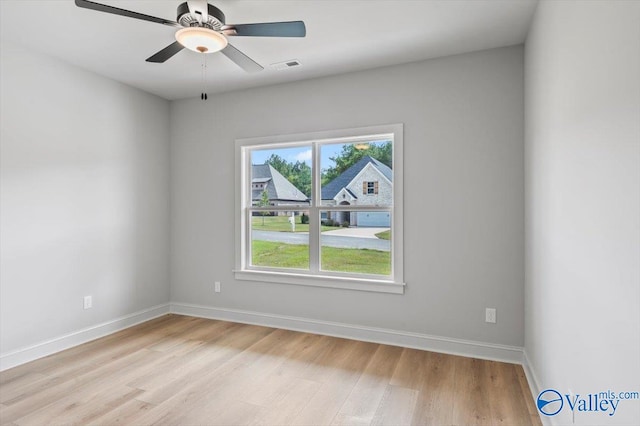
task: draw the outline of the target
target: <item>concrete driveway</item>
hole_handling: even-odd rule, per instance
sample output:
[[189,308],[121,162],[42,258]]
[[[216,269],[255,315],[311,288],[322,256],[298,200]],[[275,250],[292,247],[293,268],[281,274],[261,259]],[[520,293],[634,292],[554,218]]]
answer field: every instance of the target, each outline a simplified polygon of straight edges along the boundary
[[[376,238],[355,236],[335,235],[328,235],[339,230],[321,233],[321,245],[325,246],[341,248],[366,249],[385,251],[390,251],[390,241]],[[265,241],[280,242],[291,244],[308,244],[308,233],[297,233],[270,231],[252,231],[252,239]],[[372,229],[377,229],[376,234],[382,228],[369,228]],[[346,227],[344,230],[350,229]]]
[[354,227],[350,227],[348,228],[340,228],[335,230],[327,231],[323,232],[322,235],[341,236],[347,237],[368,238],[379,239],[374,235],[388,230],[391,228],[379,227],[366,227],[362,228]]

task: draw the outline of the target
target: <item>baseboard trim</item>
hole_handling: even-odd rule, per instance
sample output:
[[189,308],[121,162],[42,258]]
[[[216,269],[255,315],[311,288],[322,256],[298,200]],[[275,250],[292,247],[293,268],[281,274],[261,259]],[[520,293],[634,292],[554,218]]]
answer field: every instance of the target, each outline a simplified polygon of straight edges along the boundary
[[[539,394],[542,390],[536,375],[535,370],[529,359],[527,355],[526,349],[523,349],[523,368],[527,381],[529,385],[530,391],[534,402],[536,402]],[[552,425],[551,419],[543,415],[538,415],[543,425],[548,426]]]
[[502,345],[409,332],[326,321],[240,310],[204,306],[185,303],[171,303],[170,309],[172,313],[190,316],[222,320],[278,328],[384,344],[418,349],[482,359],[519,364],[523,364],[523,351],[521,347]]
[[418,349],[482,359],[512,363],[523,365],[534,399],[537,397],[538,382],[522,347],[495,344],[402,331],[296,317],[262,313],[258,312],[205,306],[185,303],[171,303],[159,305],[73,332],[56,338],[0,355],[0,372],[5,370],[102,337],[169,313],[236,322],[291,330]]
[[149,308],[123,316],[58,337],[23,348],[0,355],[0,372],[14,367],[96,339],[166,314],[170,313],[170,306],[168,303]]
[[533,367],[530,362],[526,350],[523,350],[523,368],[528,381],[529,385],[532,395],[535,399],[541,390],[538,380]]

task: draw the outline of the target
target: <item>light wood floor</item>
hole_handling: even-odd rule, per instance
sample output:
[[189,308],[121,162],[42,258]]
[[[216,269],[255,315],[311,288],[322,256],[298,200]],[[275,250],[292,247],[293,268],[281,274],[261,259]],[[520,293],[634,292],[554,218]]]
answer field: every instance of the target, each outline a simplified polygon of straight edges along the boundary
[[70,424],[129,425],[160,424],[182,425],[193,424],[207,425],[260,424],[268,425],[373,424],[461,425],[486,424],[523,425],[540,424],[521,366],[277,329],[174,315],[168,315],[112,335],[0,373],[0,423],[18,425]]

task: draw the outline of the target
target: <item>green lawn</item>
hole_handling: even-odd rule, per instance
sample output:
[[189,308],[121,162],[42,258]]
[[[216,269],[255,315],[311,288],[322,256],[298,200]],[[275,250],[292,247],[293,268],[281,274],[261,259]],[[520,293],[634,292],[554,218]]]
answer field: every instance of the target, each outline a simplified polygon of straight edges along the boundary
[[[350,249],[327,247],[322,247],[322,270],[332,271],[389,275],[391,271],[391,261],[390,252],[365,249]],[[309,269],[308,245],[298,245],[254,240],[252,244],[252,265],[285,268]]]
[[259,240],[252,240],[252,264],[256,266],[265,266],[283,268],[308,269],[309,265],[309,260],[308,245],[298,245],[275,242],[271,242]]
[[[288,216],[252,216],[252,229],[257,230],[285,232],[292,232]],[[309,232],[309,224],[301,224],[301,216],[295,216],[295,232]],[[321,226],[321,232],[338,229],[337,227],[333,227]]]
[[380,239],[386,240],[390,240],[391,238],[391,230],[387,230],[379,233],[376,233],[375,236]]

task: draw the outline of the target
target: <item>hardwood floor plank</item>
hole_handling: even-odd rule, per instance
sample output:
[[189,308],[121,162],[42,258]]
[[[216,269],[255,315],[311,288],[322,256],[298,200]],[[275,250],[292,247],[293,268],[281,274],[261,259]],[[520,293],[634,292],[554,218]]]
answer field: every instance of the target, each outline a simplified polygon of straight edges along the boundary
[[380,345],[375,352],[359,378],[352,391],[339,411],[336,420],[335,418],[333,424],[349,424],[360,423],[369,424],[372,420],[383,397],[397,364],[403,348],[383,345]]
[[316,394],[322,385],[320,383],[294,377],[288,377],[278,374],[274,375],[283,379],[284,386],[278,386],[277,394],[273,402],[268,406],[263,406],[250,424],[255,425],[286,425],[293,424],[293,420],[298,416]]
[[154,404],[159,405],[176,395],[176,388],[185,391],[192,388],[194,384],[204,380],[212,374],[217,374],[219,369],[230,360],[252,347],[258,342],[274,331],[274,329],[246,325],[242,325],[235,333],[223,336],[218,341],[202,346],[208,351],[207,356],[195,359],[192,364],[185,365],[182,374],[174,374],[163,376],[169,380],[162,381],[154,388],[138,397],[140,400]]
[[206,404],[197,411],[191,411],[182,416],[178,417],[177,422],[172,421],[165,424],[170,425],[180,424],[181,425],[200,425],[204,424],[214,426],[247,425],[251,423],[259,411],[261,407],[250,404],[243,401],[233,400],[225,401],[224,405],[214,398],[212,398],[209,404]]
[[409,389],[396,386],[389,385],[386,389],[382,399],[377,409],[373,419],[370,425],[393,425],[397,426],[410,425],[413,417],[413,413],[418,399],[419,391],[413,389]]
[[[377,345],[369,343],[352,341],[345,339],[334,339],[331,343],[331,347],[307,366],[309,367],[300,373],[300,377],[313,381],[324,383],[331,383],[335,381],[337,375],[346,374],[356,371],[361,372],[365,367]],[[371,352],[365,353],[362,358],[353,360],[355,356],[368,348]]]
[[[277,330],[264,327],[248,326],[246,330],[220,351],[228,356],[218,362],[218,366],[207,370],[180,387],[170,387],[171,396],[149,412],[137,421],[143,424],[156,423],[179,423],[183,412],[199,412],[203,410],[211,411],[215,406],[221,414],[229,403],[238,399],[255,378],[256,367],[249,369],[245,361],[256,360],[260,353],[268,352],[269,348],[268,341],[274,342],[277,338],[269,339],[270,335]],[[203,417],[200,422],[210,421]],[[243,346],[238,346],[240,341],[244,341]],[[140,398],[146,398],[148,394],[143,394]]]
[[204,320],[204,322],[183,333],[182,337],[186,339],[208,342],[210,341],[214,341],[222,335],[238,328],[241,328],[245,325],[241,324],[223,321],[211,320]]
[[151,368],[153,359],[163,354],[142,349],[137,352],[104,365],[80,376],[66,380],[56,385],[34,392],[32,396],[21,400],[7,407],[2,416],[2,421],[13,422],[47,406],[54,405],[61,399],[68,395],[82,395],[88,392],[98,384],[107,383],[124,385],[123,381],[128,378],[127,372],[133,372],[144,371],[144,368]]
[[225,347],[227,342],[230,338],[227,333],[242,327],[242,324],[225,323],[213,321],[208,324],[204,324],[184,334],[190,337],[198,336],[196,337],[209,336],[212,332],[216,332],[215,338],[212,334],[208,341],[201,339],[191,339],[183,344],[188,346],[191,345],[193,350],[185,352],[179,356],[174,355],[158,368],[139,378],[128,383],[130,386],[148,390],[158,389],[167,384],[177,380],[183,379],[192,373],[194,373],[203,368],[208,364],[212,365],[219,360],[213,352]]
[[46,386],[46,383],[53,379],[40,373],[28,373],[22,375],[2,386],[2,390],[0,393],[0,403],[10,405],[18,400],[22,397],[25,397],[34,391],[38,390],[42,386]]
[[135,424],[132,419],[142,416],[140,415],[154,406],[136,399],[132,399],[119,406],[114,407],[110,410],[100,416],[97,416],[92,420],[86,424],[92,426],[115,425],[130,425]]
[[487,389],[485,378],[487,373],[488,365],[486,361],[475,359],[460,357],[456,359],[455,380],[454,386],[456,397],[454,401],[453,418],[453,424],[462,426],[467,425],[492,425],[492,420],[489,396],[489,389]]
[[[73,361],[83,356],[88,357],[95,348],[103,348],[114,342],[120,342],[130,336],[143,335],[148,331],[158,328],[162,328],[166,324],[176,320],[176,315],[168,314],[112,334],[42,358],[13,368],[0,373],[0,387],[22,376],[27,373],[45,372],[51,376],[51,371],[45,371],[53,366],[58,367],[69,367],[64,364],[74,364]],[[89,365],[89,369],[93,368]]]
[[323,384],[311,399],[308,404],[294,420],[293,424],[328,424],[332,422],[354,387],[370,359],[378,348],[377,344],[339,339],[340,340],[332,352],[328,353],[326,357],[319,359],[317,365],[313,365],[305,375],[306,380],[316,381]]
[[521,389],[516,371],[516,366],[512,364],[503,363],[492,361],[488,361],[488,384],[490,388],[490,396],[492,419],[492,423],[496,425],[531,425],[531,419],[524,396]]
[[316,364],[331,351],[340,340],[327,336],[323,336],[308,334],[305,333],[305,341],[297,351],[285,360],[283,364],[274,373],[284,376],[295,378],[303,378],[306,372],[310,370],[312,364]]
[[0,425],[94,424],[99,425],[174,425],[178,424],[271,425],[382,425],[429,424],[484,425],[541,425],[521,366],[284,330],[170,314],[1,373],[0,378]]
[[416,424],[452,424],[453,418],[453,404],[455,397],[454,381],[455,377],[455,368],[457,357],[452,355],[430,352],[426,352],[425,363],[426,375],[421,383],[420,390],[412,422]]
[[123,386],[111,386],[104,388],[97,386],[85,392],[69,394],[59,399],[56,403],[31,412],[17,420],[13,422],[20,426],[37,426],[47,424],[85,424],[93,418],[101,415],[109,411],[112,405],[117,405],[116,401],[132,399],[141,391]]
[[204,342],[196,341],[186,341],[186,340],[176,345],[172,346],[170,352],[165,352],[166,356],[158,357],[154,368],[148,369],[143,373],[139,372],[135,375],[130,376],[127,385],[131,387],[146,390],[153,389],[166,383],[167,377],[180,374],[180,369],[184,367],[184,364],[189,362],[189,359],[200,352],[204,345]]
[[105,345],[91,344],[84,350],[76,353],[72,348],[69,354],[63,351],[64,362],[54,362],[44,368],[40,368],[36,371],[49,376],[58,377],[71,377],[90,372],[103,365],[117,359],[127,356],[140,350],[140,348],[145,347],[157,339],[156,335],[143,333],[139,334],[122,333],[122,338],[114,340],[109,339]]
[[[230,404],[234,403],[251,381],[251,376],[240,366],[218,369],[214,373],[207,373],[183,389],[174,390],[174,395],[150,410],[143,416],[134,420],[138,424],[182,424],[186,416],[196,416],[200,417],[199,423],[206,423],[211,422],[227,409]],[[213,418],[209,417],[209,413],[214,413]]]
[[402,352],[395,371],[390,381],[390,385],[417,390],[421,389],[426,378],[427,373],[429,352],[408,348],[404,348]]

